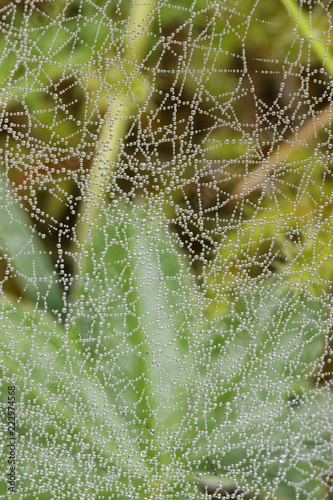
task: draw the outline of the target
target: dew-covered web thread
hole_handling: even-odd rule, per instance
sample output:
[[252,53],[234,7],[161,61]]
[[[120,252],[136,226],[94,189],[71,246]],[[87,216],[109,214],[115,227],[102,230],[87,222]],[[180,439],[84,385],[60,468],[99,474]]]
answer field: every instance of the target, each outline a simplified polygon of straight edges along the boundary
[[332,377],[332,210],[333,206],[332,127],[333,58],[331,1],[266,0],[107,0],[5,1],[0,1],[0,287],[1,438],[0,499],[187,499],[329,500],[333,498],[332,444],[333,418]]

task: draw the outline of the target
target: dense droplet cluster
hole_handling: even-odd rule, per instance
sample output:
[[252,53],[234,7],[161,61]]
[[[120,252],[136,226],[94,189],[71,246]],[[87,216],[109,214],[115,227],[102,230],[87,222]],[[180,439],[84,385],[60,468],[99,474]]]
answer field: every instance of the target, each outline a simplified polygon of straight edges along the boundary
[[65,499],[197,499],[320,500],[332,497],[333,362],[332,347],[332,190],[333,186],[332,127],[333,58],[331,46],[332,2],[292,0],[271,3],[264,0],[148,0],[92,0],[4,1],[0,3],[0,294],[1,439],[0,498],[7,498],[9,421],[7,389],[15,386],[15,452],[16,498]]

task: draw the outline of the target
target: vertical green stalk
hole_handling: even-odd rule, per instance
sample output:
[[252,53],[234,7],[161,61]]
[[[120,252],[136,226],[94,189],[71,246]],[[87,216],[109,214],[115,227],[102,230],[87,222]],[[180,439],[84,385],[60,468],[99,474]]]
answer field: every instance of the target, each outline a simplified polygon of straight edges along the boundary
[[[149,90],[138,68],[144,57],[149,39],[148,27],[151,23],[156,0],[148,2],[141,0],[135,0],[127,29],[127,33],[124,39],[124,49],[123,54],[124,66],[129,69],[124,80],[124,88],[110,99],[102,128],[100,133],[99,146],[94,160],[86,193],[86,199],[82,208],[81,219],[78,226],[77,232],[79,243],[84,246],[89,234],[89,229],[98,216],[105,193],[105,188],[112,173],[119,153],[120,139],[124,137],[126,132],[129,118],[136,108],[147,96]],[[137,102],[133,103],[133,94]]]
[[326,45],[315,37],[313,32],[310,28],[310,23],[309,16],[302,10],[300,5],[294,0],[281,0],[282,3],[288,11],[295,22],[297,27],[307,40],[309,40],[313,49],[317,55],[321,63],[326,66],[327,69],[330,74],[333,75],[333,59],[330,53],[328,44]]

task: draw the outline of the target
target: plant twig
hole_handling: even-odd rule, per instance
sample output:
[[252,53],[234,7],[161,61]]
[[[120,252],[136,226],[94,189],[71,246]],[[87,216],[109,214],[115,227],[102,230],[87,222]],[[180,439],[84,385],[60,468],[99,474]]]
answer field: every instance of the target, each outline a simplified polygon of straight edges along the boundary
[[[333,109],[330,101],[319,114],[314,118],[307,121],[292,137],[289,141],[277,147],[269,158],[266,158],[264,162],[244,179],[237,186],[231,194],[231,198],[228,205],[235,205],[239,199],[242,199],[263,184],[268,175],[272,173],[276,165],[284,161],[288,155],[296,150],[313,137],[316,137],[321,128],[331,124],[333,117]],[[322,65],[326,67],[328,72],[333,76],[333,59],[329,50],[329,46],[314,36],[310,21],[308,16],[294,0],[280,0],[296,23],[296,27],[309,42],[319,58]]]
[[259,167],[249,174],[239,183],[231,194],[231,198],[228,205],[235,205],[237,201],[244,198],[259,187],[263,185],[268,176],[272,173],[277,165],[281,163],[292,153],[317,135],[322,128],[332,123],[333,119],[333,107],[330,101],[314,119],[309,119],[298,131],[294,133],[291,139],[276,148],[270,157],[266,158],[264,162]]

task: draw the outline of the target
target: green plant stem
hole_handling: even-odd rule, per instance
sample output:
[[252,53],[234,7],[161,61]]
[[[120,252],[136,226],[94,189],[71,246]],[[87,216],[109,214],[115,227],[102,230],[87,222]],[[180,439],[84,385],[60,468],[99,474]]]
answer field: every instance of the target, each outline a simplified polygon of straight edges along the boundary
[[[129,68],[124,89],[110,100],[102,129],[100,133],[99,145],[91,172],[86,195],[87,197],[83,207],[77,231],[79,243],[84,247],[88,237],[89,229],[98,216],[105,194],[105,189],[112,173],[119,153],[120,139],[124,137],[127,129],[128,121],[138,105],[147,97],[148,89],[138,69],[139,65],[142,61],[147,48],[149,37],[147,28],[151,22],[156,1],[145,2],[141,0],[137,0],[134,4],[128,26],[127,33],[124,40],[123,60]],[[137,102],[133,103],[133,93]]]
[[281,0],[282,3],[286,8],[295,22],[296,22],[296,26],[299,30],[310,42],[313,49],[316,53],[322,64],[325,65],[329,73],[333,76],[333,59],[329,51],[329,46],[317,39],[313,32],[310,28],[310,23],[308,15],[302,11],[301,7],[297,4],[295,0]]
[[84,203],[82,210],[82,218],[79,223],[78,232],[79,241],[84,248],[87,241],[89,230],[98,216],[105,193],[105,188],[108,179],[112,173],[119,151],[119,141],[125,134],[127,127],[127,121],[124,115],[125,96],[118,96],[109,108],[108,119],[105,116],[105,121],[100,134],[99,147],[96,153],[94,164],[91,171],[87,192],[86,194],[87,198]]

